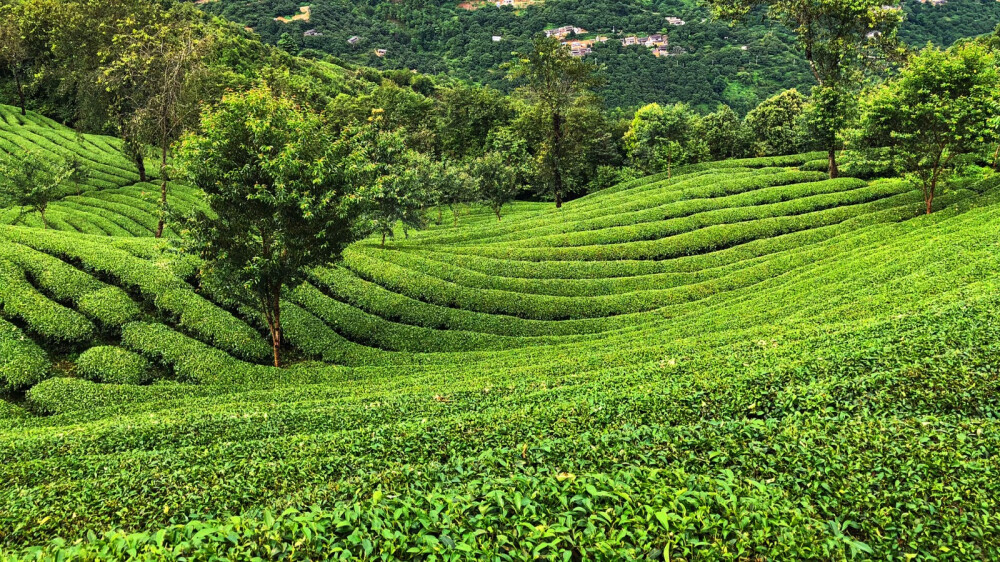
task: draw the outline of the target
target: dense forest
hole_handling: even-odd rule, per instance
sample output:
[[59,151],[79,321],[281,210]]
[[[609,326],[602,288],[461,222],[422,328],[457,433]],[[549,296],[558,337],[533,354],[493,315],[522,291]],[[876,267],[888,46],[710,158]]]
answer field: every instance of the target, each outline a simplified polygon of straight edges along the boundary
[[[442,74],[491,85],[504,91],[511,88],[498,66],[509,59],[511,52],[525,50],[533,36],[551,27],[575,25],[589,32],[618,37],[666,32],[675,56],[654,57],[649,49],[639,46],[624,47],[613,41],[595,47],[591,60],[602,67],[607,79],[600,91],[608,107],[635,108],[642,104],[684,102],[706,113],[725,103],[742,115],[768,97],[789,87],[807,91],[814,83],[788,29],[759,16],[735,25],[713,19],[708,8],[693,0],[665,0],[646,2],[631,0],[548,0],[523,7],[497,7],[487,1],[474,10],[463,9],[453,0],[391,2],[383,0],[326,0],[310,3],[310,19],[279,22],[275,18],[296,15],[303,3],[293,0],[217,0],[201,7],[252,28],[266,42],[308,55],[312,50],[373,67],[415,69],[423,73]],[[929,41],[946,46],[958,39],[990,32],[1000,21],[1000,3],[990,0],[953,0],[940,6],[905,0],[901,3],[907,16],[900,35],[909,44],[920,47]],[[666,17],[679,17],[686,25],[669,25]],[[384,57],[376,55],[375,49],[385,49]]]

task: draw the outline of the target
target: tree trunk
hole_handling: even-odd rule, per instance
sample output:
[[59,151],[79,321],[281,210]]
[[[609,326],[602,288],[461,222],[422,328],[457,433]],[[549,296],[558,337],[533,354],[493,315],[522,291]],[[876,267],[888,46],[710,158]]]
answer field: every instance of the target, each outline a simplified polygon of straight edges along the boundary
[[937,179],[936,171],[931,181],[930,187],[926,194],[925,198],[926,208],[926,214],[929,215],[932,213],[932,209],[933,201],[935,195]]
[[16,69],[13,73],[15,81],[17,92],[19,97],[21,113],[22,116],[26,116],[26,101],[22,83],[19,74]]
[[994,154],[993,167],[994,171],[1000,171],[1000,144],[998,144],[997,148]]
[[165,223],[164,217],[167,201],[167,184],[168,180],[167,173],[167,148],[166,144],[161,144],[161,160],[160,164],[161,184],[161,205],[158,223],[155,235],[157,239],[162,237]]
[[562,116],[558,111],[553,114],[553,151],[552,162],[553,184],[554,196],[557,210],[562,207],[562,193],[563,189],[561,172],[559,168],[559,158],[561,155],[561,134]]
[[829,174],[830,179],[836,179],[839,175],[839,170],[836,159],[836,150],[831,146],[828,150]]
[[144,163],[144,157],[139,151],[134,158],[139,174],[139,181],[144,183],[147,182],[147,175]]
[[501,221],[501,211],[499,207],[495,208],[494,207],[494,211],[498,221]]
[[46,205],[42,205],[39,209],[40,214],[42,222],[43,222],[43,229],[48,229],[48,223],[45,215],[46,211]]
[[277,369],[281,367],[280,351],[282,338],[282,330],[280,316],[280,297],[274,299],[272,306],[272,319],[270,328],[272,337],[274,365]]
[[381,246],[383,247],[385,246],[386,238],[386,233],[384,232],[382,233],[381,242]]
[[438,209],[438,212],[437,225],[441,225],[443,222],[443,210],[442,206],[439,205],[437,211]]

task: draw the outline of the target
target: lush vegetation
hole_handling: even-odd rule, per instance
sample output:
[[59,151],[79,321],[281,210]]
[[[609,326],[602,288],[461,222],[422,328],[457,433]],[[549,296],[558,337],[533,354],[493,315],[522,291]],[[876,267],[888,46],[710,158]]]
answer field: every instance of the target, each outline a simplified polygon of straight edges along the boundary
[[186,4],[111,0],[19,0],[0,4],[4,100],[0,108],[0,481],[0,558],[15,560],[293,560],[344,559],[481,560],[1000,560],[1000,364],[998,358],[1000,179],[1000,33],[911,53],[894,41],[898,12],[867,0],[760,0],[748,14],[728,0],[713,2],[719,16],[799,24],[791,33],[818,87],[781,90],[747,111],[644,100],[634,112],[608,112],[597,94],[602,81],[591,60],[574,58],[554,40],[536,38],[499,66],[510,93],[417,73],[358,67],[329,58],[292,56]]
[[[678,56],[655,57],[643,46],[623,47],[614,41],[595,47],[591,59],[604,68],[607,79],[601,92],[609,107],[635,108],[648,103],[686,103],[708,113],[721,104],[729,105],[742,115],[765,99],[789,87],[807,91],[816,84],[789,28],[756,17],[736,28],[712,19],[708,8],[693,0],[658,0],[651,2],[612,0],[551,0],[517,3],[515,7],[496,8],[495,2],[422,1],[346,0],[313,3],[284,0],[222,0],[205,4],[204,8],[250,27],[266,42],[306,54],[331,54],[343,60],[383,69],[412,69],[431,74],[445,74],[506,89],[500,67],[513,51],[525,51],[538,32],[569,24],[585,29],[591,39],[595,34],[617,37],[665,32]],[[910,0],[901,3],[906,17],[900,33],[908,44],[920,47],[930,41],[946,47],[958,39],[991,32],[1000,21],[1000,5],[988,0],[952,0],[939,7]],[[282,23],[273,18],[291,16],[306,4],[311,6],[310,19]],[[668,25],[664,17],[679,17],[687,23],[682,26]],[[375,54],[376,48],[388,51],[382,58]],[[361,40],[351,45],[347,40],[356,36]],[[303,35],[312,29],[322,35]]]
[[[53,204],[48,230],[34,217],[25,225],[2,227],[2,384],[15,392],[0,411],[0,451],[4,481],[0,536],[6,556],[27,559],[324,558],[350,555],[401,558],[615,558],[969,559],[997,557],[997,451],[996,238],[1000,193],[997,178],[955,182],[924,219],[921,190],[909,181],[840,179],[794,169],[820,156],[816,154],[683,167],[568,202],[560,211],[545,203],[513,203],[499,223],[487,207],[458,205],[457,227],[446,208],[442,224],[383,245],[377,236],[348,247],[340,266],[318,268],[282,299],[289,366],[268,368],[269,348],[260,316],[235,308],[230,295],[197,280],[199,260],[154,237],[156,188],[91,188]],[[190,187],[169,192],[201,206]]]

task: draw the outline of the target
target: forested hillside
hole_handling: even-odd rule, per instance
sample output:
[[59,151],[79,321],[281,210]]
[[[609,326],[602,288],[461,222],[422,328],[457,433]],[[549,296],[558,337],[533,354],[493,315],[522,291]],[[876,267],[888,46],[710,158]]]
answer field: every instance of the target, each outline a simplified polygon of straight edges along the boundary
[[[372,67],[415,69],[424,73],[446,74],[508,90],[499,66],[508,60],[511,52],[525,50],[533,37],[546,29],[566,25],[578,26],[589,32],[584,38],[600,34],[616,38],[665,32],[677,56],[654,57],[649,49],[642,46],[624,47],[614,41],[596,46],[590,58],[603,67],[608,81],[600,91],[609,107],[635,108],[641,104],[685,102],[707,113],[726,103],[743,115],[769,96],[792,87],[806,92],[815,83],[788,29],[756,18],[737,27],[712,19],[708,8],[693,0],[549,0],[499,8],[491,2],[470,3],[479,8],[471,12],[456,1],[321,0],[311,3],[288,0],[220,0],[201,5],[204,9],[249,26],[267,42],[298,52],[313,50]],[[907,19],[900,34],[910,44],[921,48],[929,40],[946,47],[959,38],[991,32],[1000,21],[1000,3],[993,0],[952,0],[941,6],[902,0]],[[274,18],[294,15],[307,3],[312,10],[309,19],[281,23]],[[665,17],[677,17],[686,22],[682,27],[668,24]],[[385,56],[378,56],[375,49],[386,49]]]

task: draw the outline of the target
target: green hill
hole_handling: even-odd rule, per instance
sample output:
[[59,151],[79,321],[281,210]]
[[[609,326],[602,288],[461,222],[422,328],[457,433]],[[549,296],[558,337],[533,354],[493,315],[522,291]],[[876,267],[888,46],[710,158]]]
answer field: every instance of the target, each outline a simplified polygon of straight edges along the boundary
[[[448,75],[505,89],[510,87],[499,66],[509,61],[511,52],[529,50],[531,38],[544,30],[567,25],[578,26],[593,34],[617,37],[665,32],[677,56],[655,57],[649,49],[640,46],[622,47],[616,40],[596,47],[589,59],[602,66],[608,82],[600,91],[609,107],[634,108],[651,102],[666,103],[684,102],[708,113],[724,102],[742,115],[770,96],[790,87],[807,92],[815,82],[790,30],[753,18],[738,26],[712,19],[709,9],[695,0],[551,0],[516,3],[516,8],[495,6],[496,2],[462,2],[458,0],[324,0],[320,2],[294,2],[290,0],[221,0],[199,3],[201,8],[253,28],[263,41],[297,52],[330,54],[355,63],[376,68],[415,69],[423,73]],[[992,0],[951,0],[940,6],[907,0],[899,2],[907,16],[900,33],[906,42],[918,48],[930,41],[946,47],[959,39],[989,33],[1000,23],[1000,4]],[[281,22],[274,18],[294,14],[305,5],[310,5],[310,19]],[[684,20],[682,27],[667,23],[667,17]],[[387,50],[381,57],[375,49]]]
[[[922,216],[922,195],[902,180],[864,181],[797,169],[817,154],[704,164],[619,185],[570,202],[561,211],[540,203],[516,203],[500,223],[484,208],[461,208],[458,219],[382,246],[374,238],[351,246],[340,265],[314,270],[308,283],[285,295],[285,331],[295,359],[287,370],[270,367],[261,322],[212,287],[199,285],[197,260],[150,234],[156,222],[155,188],[142,183],[114,139],[77,134],[35,115],[24,118],[0,107],[0,151],[26,149],[84,159],[92,178],[51,207],[51,229],[38,224],[0,225],[0,481],[0,556],[30,559],[312,559],[354,557],[433,559],[643,559],[695,560],[992,559],[1000,555],[998,300],[1000,193],[995,179],[952,186],[933,215]],[[180,209],[201,205],[197,191],[175,184],[169,204]]]

